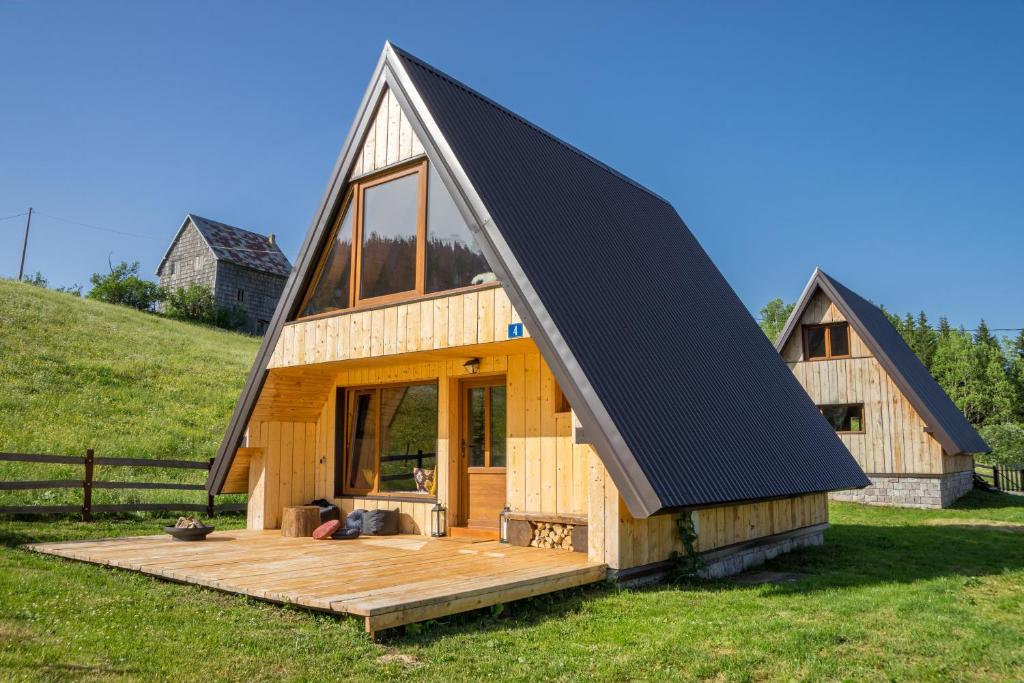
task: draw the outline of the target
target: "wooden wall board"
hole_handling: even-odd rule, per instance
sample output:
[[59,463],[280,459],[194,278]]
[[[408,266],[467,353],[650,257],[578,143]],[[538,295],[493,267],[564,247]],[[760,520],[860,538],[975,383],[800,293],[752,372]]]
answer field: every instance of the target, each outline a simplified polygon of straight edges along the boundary
[[[939,474],[973,469],[973,458],[969,456],[950,456],[944,453],[940,444],[927,432],[927,425],[870,351],[855,330],[850,328],[851,358],[809,361],[803,359],[802,334],[795,332],[782,350],[782,356],[816,405],[837,404],[864,404],[864,433],[840,433],[840,437],[862,469],[869,474],[890,475]],[[840,322],[846,319],[822,291],[817,291],[800,317],[800,325]]]

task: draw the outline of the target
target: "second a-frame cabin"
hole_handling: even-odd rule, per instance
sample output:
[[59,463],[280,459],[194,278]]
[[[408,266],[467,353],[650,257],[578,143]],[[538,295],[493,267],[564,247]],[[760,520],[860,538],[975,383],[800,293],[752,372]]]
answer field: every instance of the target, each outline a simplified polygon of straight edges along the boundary
[[946,394],[879,308],[822,271],[816,268],[775,345],[824,416],[831,423],[871,481],[870,487],[832,494],[837,499],[875,504],[915,507],[947,507],[973,487],[974,453],[989,452],[989,447]]
[[284,507],[327,498],[344,509],[399,509],[402,533],[497,537],[500,519],[508,522],[509,541],[577,551],[621,574],[663,567],[673,551],[683,549],[677,522],[690,519],[711,574],[735,571],[784,550],[820,541],[828,519],[826,491],[864,486],[868,481],[670,204],[657,195],[418,59],[388,44],[380,59],[207,481],[210,491],[249,493],[248,526],[276,530]]

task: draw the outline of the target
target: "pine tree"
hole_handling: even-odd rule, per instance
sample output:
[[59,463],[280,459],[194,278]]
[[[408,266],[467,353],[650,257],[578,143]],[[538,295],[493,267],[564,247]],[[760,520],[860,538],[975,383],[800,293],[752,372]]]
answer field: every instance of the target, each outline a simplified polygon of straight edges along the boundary
[[984,319],[981,319],[975,332],[974,340],[976,345],[983,345],[989,347],[993,347],[998,345],[996,339],[990,332]]
[[914,343],[912,347],[925,366],[930,370],[933,362],[935,351],[938,341],[938,335],[930,326],[925,312],[921,311],[918,316],[913,335]]
[[1022,330],[1015,339],[1009,342],[1008,346],[1009,366],[1008,370],[1010,381],[1014,389],[1014,415],[1017,420],[1024,421],[1024,330]]
[[945,337],[949,335],[952,329],[947,318],[943,316],[939,319],[938,334],[940,338]]

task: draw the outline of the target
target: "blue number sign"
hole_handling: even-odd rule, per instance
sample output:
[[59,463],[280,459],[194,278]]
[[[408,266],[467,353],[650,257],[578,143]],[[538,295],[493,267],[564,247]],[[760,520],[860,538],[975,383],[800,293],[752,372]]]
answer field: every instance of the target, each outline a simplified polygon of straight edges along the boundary
[[524,327],[523,323],[512,323],[508,325],[508,339],[520,338],[524,336]]

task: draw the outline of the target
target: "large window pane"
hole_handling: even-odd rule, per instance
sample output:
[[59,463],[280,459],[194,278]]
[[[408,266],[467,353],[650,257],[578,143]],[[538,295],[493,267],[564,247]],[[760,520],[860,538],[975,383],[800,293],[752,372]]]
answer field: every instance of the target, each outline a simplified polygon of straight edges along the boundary
[[367,491],[373,487],[376,464],[377,430],[377,404],[375,391],[362,391],[355,394],[353,398],[353,415],[350,429],[348,487],[354,490]]
[[414,290],[416,285],[416,249],[419,197],[418,193],[419,173],[414,173],[366,189],[363,194],[363,220],[360,298],[368,298]]
[[482,254],[477,247],[470,230],[437,173],[431,164],[428,179],[426,268],[426,292],[433,292],[446,290],[495,280],[494,276]]
[[833,325],[829,327],[830,341],[830,356],[842,356],[849,355],[848,325],[844,323],[837,325]]
[[353,224],[353,210],[350,202],[334,239],[320,275],[303,311],[303,315],[310,315],[333,309],[346,308],[349,304]]
[[424,469],[436,473],[437,460],[436,456],[438,415],[437,385],[431,384],[389,388],[382,388],[381,393],[381,422],[382,436],[380,491],[417,491],[417,486],[414,477],[414,468]]
[[810,327],[805,329],[806,349],[806,356],[809,358],[822,358],[826,356],[825,332],[825,327],[815,326],[817,327]]
[[469,467],[486,467],[486,387],[475,387],[468,390],[468,404],[467,447],[469,451]]
[[506,467],[506,461],[506,394],[504,386],[496,386],[491,388],[490,420],[490,467]]

